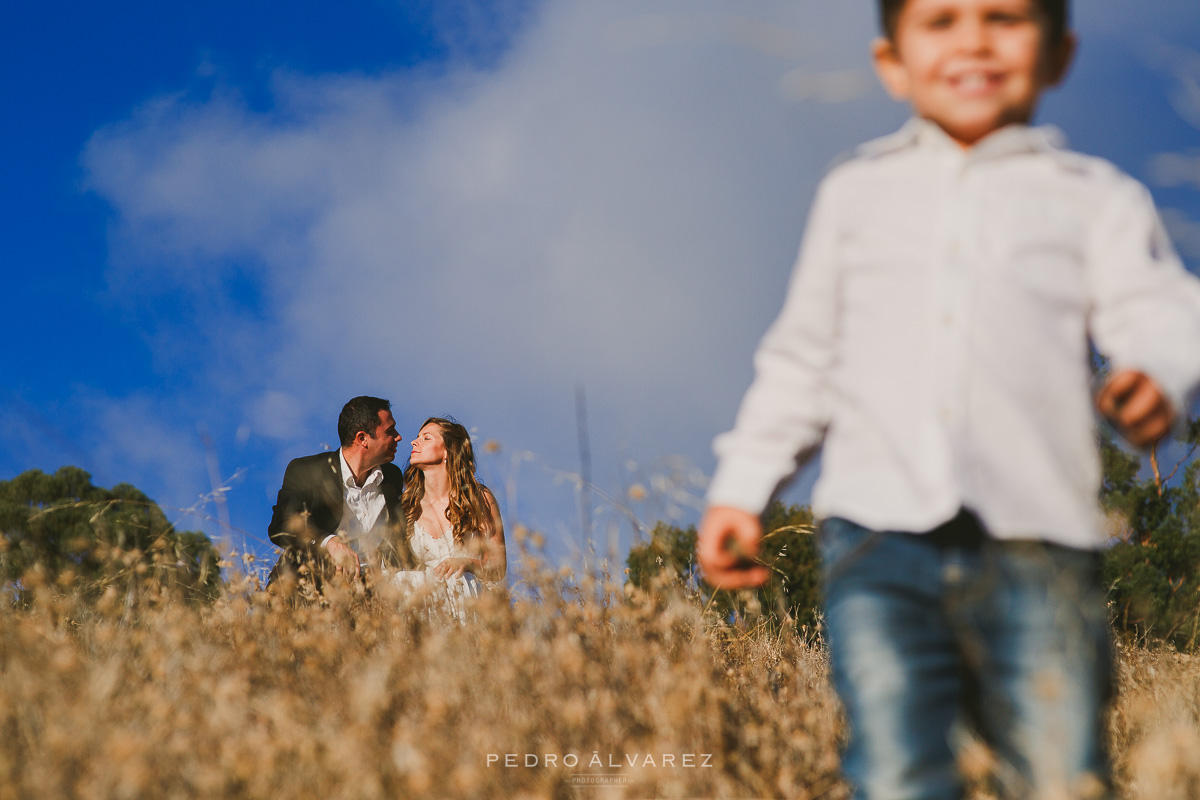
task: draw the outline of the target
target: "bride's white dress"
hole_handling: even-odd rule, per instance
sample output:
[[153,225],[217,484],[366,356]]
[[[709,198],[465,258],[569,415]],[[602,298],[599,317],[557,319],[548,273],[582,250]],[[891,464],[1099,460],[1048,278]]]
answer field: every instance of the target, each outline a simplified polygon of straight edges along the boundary
[[404,589],[426,586],[434,587],[432,599],[462,621],[467,619],[462,603],[463,599],[479,596],[481,583],[474,574],[467,572],[457,578],[445,580],[435,578],[429,570],[450,558],[471,557],[463,547],[455,542],[452,528],[448,528],[441,537],[435,538],[418,522],[411,525],[410,548],[422,569],[394,573],[391,579],[394,584]]

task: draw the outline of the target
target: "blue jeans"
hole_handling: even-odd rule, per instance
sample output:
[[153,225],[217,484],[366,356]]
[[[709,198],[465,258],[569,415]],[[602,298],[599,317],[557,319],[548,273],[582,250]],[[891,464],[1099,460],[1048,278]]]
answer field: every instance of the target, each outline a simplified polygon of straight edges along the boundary
[[928,534],[874,531],[837,517],[824,522],[818,536],[825,580],[825,613],[833,679],[849,720],[850,734],[842,769],[859,799],[958,798],[963,793],[954,750],[968,726],[976,730],[999,760],[993,778],[1002,797],[1105,796],[1109,783],[1109,764],[1104,744],[1105,719],[1112,681],[1112,654],[1098,553],[1031,541],[999,541],[988,537],[972,515],[965,512]]

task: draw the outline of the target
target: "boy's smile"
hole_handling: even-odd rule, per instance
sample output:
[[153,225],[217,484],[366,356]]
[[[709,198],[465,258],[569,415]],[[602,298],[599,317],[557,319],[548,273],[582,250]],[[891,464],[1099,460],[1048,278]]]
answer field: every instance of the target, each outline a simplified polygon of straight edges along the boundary
[[968,147],[1005,125],[1030,121],[1042,90],[1057,83],[1065,74],[1075,43],[1069,36],[1059,43],[1048,42],[1046,21],[1034,0],[908,0],[897,20],[894,39],[878,39],[874,45],[874,60],[881,79],[892,96],[910,101],[916,114],[936,123],[961,146]]

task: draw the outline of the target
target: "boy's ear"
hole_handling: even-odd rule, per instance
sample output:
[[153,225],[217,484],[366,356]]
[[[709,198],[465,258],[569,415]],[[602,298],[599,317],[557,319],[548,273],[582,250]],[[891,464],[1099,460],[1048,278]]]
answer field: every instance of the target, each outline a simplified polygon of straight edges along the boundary
[[907,70],[905,69],[895,44],[890,38],[880,37],[873,41],[871,47],[873,64],[877,75],[884,87],[895,100],[906,100],[910,97],[911,91]]
[[1078,45],[1078,39],[1074,34],[1068,31],[1060,42],[1049,55],[1049,61],[1047,65],[1046,86],[1051,87],[1056,86],[1064,80],[1073,62]]

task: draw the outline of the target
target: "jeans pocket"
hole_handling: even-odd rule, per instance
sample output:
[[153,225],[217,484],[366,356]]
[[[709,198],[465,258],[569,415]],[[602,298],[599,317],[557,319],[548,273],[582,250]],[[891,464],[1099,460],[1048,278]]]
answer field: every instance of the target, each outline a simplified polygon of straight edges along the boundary
[[882,532],[873,530],[840,517],[834,517],[825,520],[821,523],[818,534],[818,551],[820,556],[824,581],[828,585],[879,544],[886,535]]

